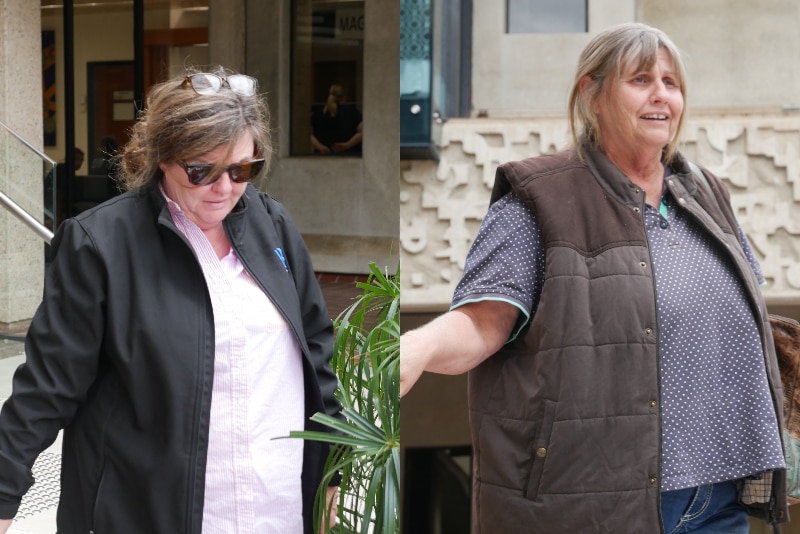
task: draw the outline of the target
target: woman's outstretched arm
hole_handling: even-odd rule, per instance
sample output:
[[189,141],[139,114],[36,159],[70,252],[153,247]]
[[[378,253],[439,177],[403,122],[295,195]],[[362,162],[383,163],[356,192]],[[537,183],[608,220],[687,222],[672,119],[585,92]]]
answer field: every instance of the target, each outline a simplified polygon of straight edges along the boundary
[[446,313],[419,328],[410,331],[401,336],[401,353],[400,368],[401,398],[411,389],[424,371],[454,375],[469,371],[499,350],[509,338],[520,314],[520,309],[507,302],[487,300],[467,304]]

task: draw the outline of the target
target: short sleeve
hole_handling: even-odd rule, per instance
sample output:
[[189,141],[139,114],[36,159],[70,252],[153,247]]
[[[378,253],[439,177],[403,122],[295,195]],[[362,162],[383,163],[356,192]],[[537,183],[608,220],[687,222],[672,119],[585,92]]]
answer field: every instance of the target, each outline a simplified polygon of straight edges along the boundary
[[451,309],[455,309],[465,304],[487,300],[504,301],[518,307],[524,316],[520,321],[511,338],[513,339],[534,313],[543,286],[545,256],[542,238],[533,213],[514,192],[510,192],[492,204],[481,225],[479,232],[468,253],[464,273],[454,293]]

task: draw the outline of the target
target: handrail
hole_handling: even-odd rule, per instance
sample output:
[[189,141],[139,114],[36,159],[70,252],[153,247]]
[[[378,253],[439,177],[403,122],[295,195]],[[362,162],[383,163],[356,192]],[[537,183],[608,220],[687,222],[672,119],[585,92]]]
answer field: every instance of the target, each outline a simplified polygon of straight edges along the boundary
[[[2,192],[0,192],[0,204],[10,211],[14,215],[27,226],[31,229],[49,245],[54,234],[46,227],[13,200]],[[6,124],[0,121],[0,126],[4,129],[11,135],[44,160],[54,167],[58,164],[52,159],[39,149],[17,133]]]
[[0,205],[2,205],[6,208],[21,221],[30,228],[44,240],[48,244],[50,244],[54,234],[26,211],[25,209],[20,206],[4,193],[0,192]]
[[52,159],[17,133],[4,123],[0,120],[0,127],[4,128],[4,129],[34,152],[53,166],[57,165],[56,161]]

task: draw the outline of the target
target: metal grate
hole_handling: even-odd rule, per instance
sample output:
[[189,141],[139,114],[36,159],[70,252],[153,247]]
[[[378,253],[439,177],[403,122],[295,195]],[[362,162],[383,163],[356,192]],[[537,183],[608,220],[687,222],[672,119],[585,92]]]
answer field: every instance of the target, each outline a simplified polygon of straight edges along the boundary
[[34,484],[24,496],[15,520],[26,519],[57,506],[60,495],[60,483],[61,455],[59,454],[45,452],[40,455],[34,464],[32,469],[35,480]]

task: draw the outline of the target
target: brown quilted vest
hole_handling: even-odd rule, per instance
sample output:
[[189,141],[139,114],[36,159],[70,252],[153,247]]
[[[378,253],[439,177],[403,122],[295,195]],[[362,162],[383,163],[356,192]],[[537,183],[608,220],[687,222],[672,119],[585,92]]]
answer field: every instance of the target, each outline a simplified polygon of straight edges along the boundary
[[[476,533],[660,533],[660,427],[658,345],[654,278],[643,220],[644,196],[600,151],[584,148],[584,162],[573,150],[505,164],[498,168],[491,202],[512,189],[536,215],[546,250],[546,273],[541,299],[532,321],[516,339],[469,373],[469,405],[473,444],[473,523]],[[680,155],[667,182],[675,199],[717,240],[725,245],[750,297],[764,346],[772,347],[765,308],[756,279],[731,227],[732,213],[722,213],[717,204],[728,206],[727,194],[715,177],[709,177],[718,197],[692,179],[686,162]],[[781,401],[780,379],[771,347],[765,356],[774,399]],[[771,515],[766,504],[754,513],[768,519],[787,515],[784,496]],[[785,496],[785,478],[775,476],[772,495]]]

